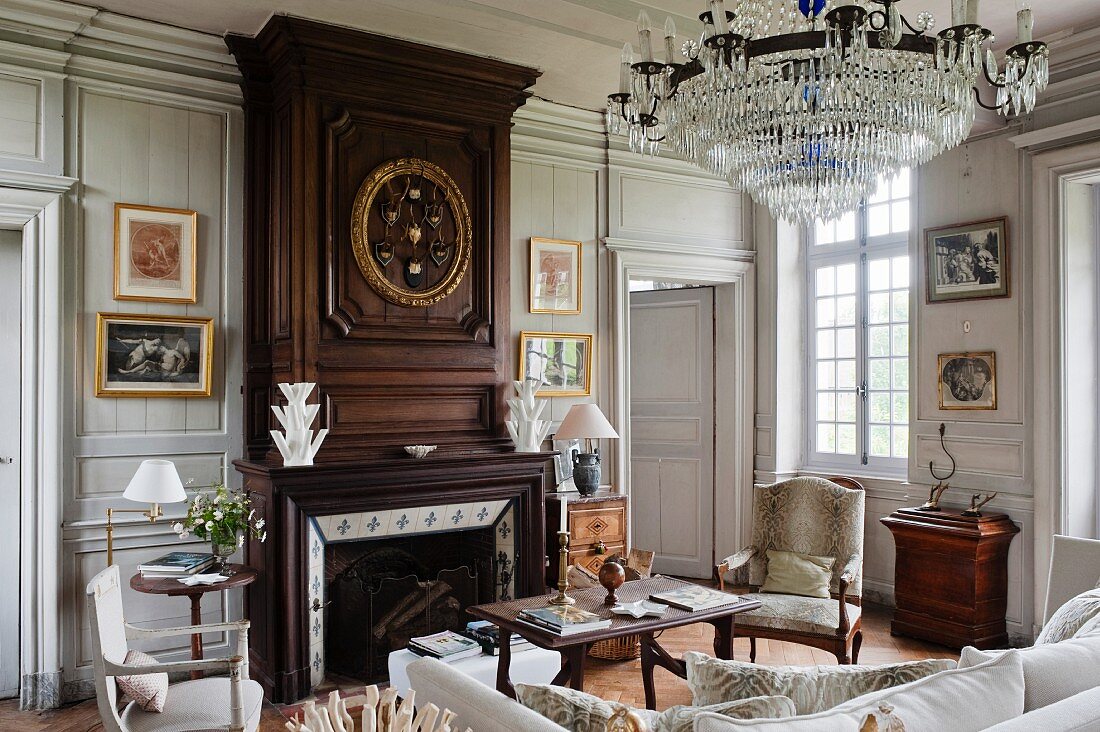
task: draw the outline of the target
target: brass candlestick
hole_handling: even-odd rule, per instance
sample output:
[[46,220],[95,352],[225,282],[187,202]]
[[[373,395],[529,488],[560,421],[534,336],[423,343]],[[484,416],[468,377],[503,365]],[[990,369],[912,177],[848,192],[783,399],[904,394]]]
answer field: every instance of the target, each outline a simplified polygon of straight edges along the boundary
[[558,531],[559,547],[559,567],[558,594],[554,597],[550,599],[550,603],[556,605],[573,605],[577,601],[566,594],[569,587],[567,574],[568,570],[568,556],[569,534],[567,531]]

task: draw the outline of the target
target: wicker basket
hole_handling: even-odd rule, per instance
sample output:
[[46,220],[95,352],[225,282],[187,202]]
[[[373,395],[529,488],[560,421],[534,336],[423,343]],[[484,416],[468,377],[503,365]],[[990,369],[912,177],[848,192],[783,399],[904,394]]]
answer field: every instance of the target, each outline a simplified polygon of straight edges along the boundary
[[595,658],[614,661],[623,661],[637,659],[641,656],[640,635],[630,635],[619,638],[600,641],[593,644],[589,651],[589,655]]

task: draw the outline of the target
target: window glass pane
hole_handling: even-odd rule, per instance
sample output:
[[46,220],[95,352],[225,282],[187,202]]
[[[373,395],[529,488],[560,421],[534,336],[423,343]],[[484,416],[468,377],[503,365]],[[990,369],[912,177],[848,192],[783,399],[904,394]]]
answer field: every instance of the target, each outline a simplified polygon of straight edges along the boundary
[[856,369],[854,360],[845,360],[836,362],[836,380],[838,389],[856,389]]
[[845,328],[836,330],[836,354],[838,358],[854,358],[856,354],[855,328]]
[[893,340],[892,351],[894,355],[908,355],[909,345],[909,330],[908,325],[895,325],[892,329]]
[[836,385],[836,370],[834,362],[830,361],[822,361],[817,364],[817,389],[833,389]]
[[892,360],[892,385],[894,389],[901,390],[908,390],[909,384],[909,364],[907,358],[896,358]]
[[900,233],[907,232],[910,227],[910,204],[908,200],[894,202],[891,206],[892,215],[891,228],[891,233]]
[[891,195],[893,199],[908,198],[910,193],[910,171],[904,169],[892,180],[891,187]]
[[890,293],[872,293],[868,299],[868,314],[867,319],[869,323],[875,324],[888,323],[890,320]]
[[817,327],[833,327],[835,324],[835,302],[833,298],[821,298],[817,300]]
[[897,458],[908,458],[909,431],[908,426],[895,426],[892,431],[893,433],[893,456]]
[[890,374],[890,359],[872,359],[870,362],[868,383],[868,387],[873,390],[889,390],[891,385]]
[[853,241],[856,237],[856,217],[855,212],[851,212],[841,217],[836,223],[836,233],[834,241],[839,242]]
[[837,276],[836,289],[837,293],[842,295],[847,294],[851,294],[856,292],[856,264],[839,265],[836,269],[836,278]]
[[835,240],[833,235],[834,225],[830,222],[824,222],[818,221],[816,225],[815,234],[815,245],[823,245],[833,243]]
[[871,237],[880,236],[890,233],[891,229],[890,218],[890,204],[879,204],[867,207],[867,235]]
[[885,425],[872,425],[869,429],[869,439],[868,452],[871,456],[880,457],[889,457],[891,453],[891,430],[889,426]]
[[868,328],[868,355],[871,357],[884,357],[890,355],[890,326],[874,326]]
[[892,286],[895,288],[909,288],[909,256],[893,257],[892,264],[893,273]]
[[883,176],[879,176],[875,192],[868,200],[871,203],[880,203],[890,199],[890,180]]
[[817,426],[817,433],[816,448],[818,452],[829,453],[835,453],[836,450],[835,445],[836,429],[834,424],[828,423],[819,423]]
[[900,392],[893,394],[893,398],[892,421],[896,424],[908,424],[909,418],[909,394]]
[[870,291],[879,291],[891,289],[891,267],[890,260],[886,259],[870,260],[868,267],[868,287]]
[[837,325],[843,326],[848,325],[854,325],[856,321],[856,300],[854,295],[852,296],[844,296],[836,298],[836,319]]
[[856,428],[854,424],[844,425],[846,424],[837,425],[836,432],[836,452],[839,454],[852,455],[856,455]]
[[883,423],[890,423],[891,417],[890,393],[872,392],[868,394],[868,418],[870,422]]
[[834,392],[820,392],[817,398],[817,419],[820,421],[834,421],[836,418],[836,401]]
[[837,421],[854,423],[856,420],[856,394],[852,392],[846,393],[837,393]]
[[[902,290],[900,291],[894,291],[891,296],[892,300],[891,319],[895,322],[907,322],[908,318],[909,302],[909,294],[908,290]],[[871,297],[877,297],[877,295]]]
[[819,296],[828,296],[834,294],[834,284],[835,268],[831,267],[821,267],[816,272],[816,294]]
[[830,359],[835,357],[835,332],[830,329],[826,329],[817,331],[817,345],[816,356],[820,359]]

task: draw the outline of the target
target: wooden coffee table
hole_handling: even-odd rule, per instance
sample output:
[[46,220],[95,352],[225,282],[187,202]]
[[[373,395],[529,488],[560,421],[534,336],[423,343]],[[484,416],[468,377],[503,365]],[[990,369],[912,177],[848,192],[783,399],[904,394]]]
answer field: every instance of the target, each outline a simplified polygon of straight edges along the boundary
[[[550,595],[469,607],[467,613],[498,625],[500,649],[497,671],[497,690],[515,699],[515,692],[509,678],[511,633],[517,634],[539,647],[559,652],[562,658],[562,669],[551,683],[583,689],[585,656],[592,643],[634,635],[640,635],[643,684],[647,709],[656,709],[653,669],[660,666],[685,679],[686,667],[683,661],[675,659],[656,642],[654,634],[664,630],[705,621],[715,627],[714,651],[717,658],[729,659],[733,658],[734,618],[737,613],[759,608],[759,601],[739,600],[731,594],[731,604],[706,610],[691,612],[671,607],[660,617],[635,618],[613,614],[603,602],[607,592],[603,587],[569,591],[577,607],[613,620],[610,628],[569,636],[560,636],[550,632],[543,632],[516,620],[522,610],[549,606]],[[650,594],[689,586],[689,582],[660,576],[624,583],[616,594],[621,603],[647,599]]]

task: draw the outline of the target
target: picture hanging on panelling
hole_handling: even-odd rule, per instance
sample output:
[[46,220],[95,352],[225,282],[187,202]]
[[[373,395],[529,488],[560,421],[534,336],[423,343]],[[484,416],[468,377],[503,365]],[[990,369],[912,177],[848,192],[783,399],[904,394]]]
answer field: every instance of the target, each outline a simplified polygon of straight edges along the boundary
[[214,334],[213,318],[109,313],[97,313],[95,393],[97,397],[207,397],[211,395]]
[[1006,217],[992,220],[925,230],[927,274],[927,302],[932,303],[950,301],[1004,297],[1009,295],[1009,260]]
[[197,299],[196,259],[197,215],[196,211],[123,203],[115,203],[114,298],[120,300],[189,303],[195,303]]
[[591,394],[591,379],[593,336],[589,334],[522,332],[520,336],[521,348],[519,363],[519,379],[542,379],[543,385],[537,394],[544,397],[567,396],[586,396]]
[[379,165],[362,183],[355,198],[352,215],[352,242],[358,266],[372,288],[387,301],[404,307],[424,307],[439,302],[454,292],[469,266],[472,250],[472,224],[466,202],[454,181],[443,169],[427,161],[416,158],[401,158]]
[[535,313],[577,314],[581,312],[581,262],[582,242],[570,241],[532,237],[530,245],[529,311]]
[[994,352],[940,354],[938,358],[938,376],[939,408],[945,410],[993,410],[997,409],[996,386],[996,368]]

